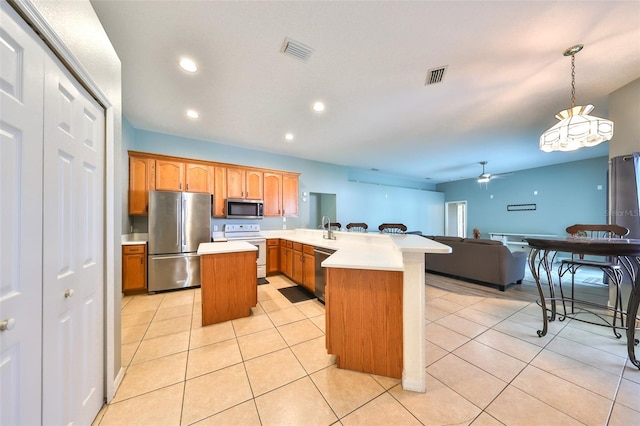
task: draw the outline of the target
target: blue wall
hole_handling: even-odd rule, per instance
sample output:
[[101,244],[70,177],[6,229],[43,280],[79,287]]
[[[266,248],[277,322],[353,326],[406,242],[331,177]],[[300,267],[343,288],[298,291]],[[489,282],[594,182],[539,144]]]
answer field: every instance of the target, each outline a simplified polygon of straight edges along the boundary
[[[280,218],[266,218],[258,222],[263,229],[281,229],[285,224],[287,229],[302,228],[317,228],[316,224],[310,224],[309,192],[336,194],[337,217],[330,220],[344,224],[351,222],[367,222],[371,230],[377,230],[378,225],[384,222],[402,222],[411,230],[419,230],[426,234],[442,234],[444,227],[444,194],[436,191],[398,187],[397,179],[387,185],[364,183],[349,181],[350,169],[341,166],[230,146],[217,143],[140,130],[128,126],[123,136],[125,149],[130,150],[257,167],[283,170],[301,173],[299,183],[300,215],[296,218],[286,218],[286,223]],[[132,221],[135,232],[146,232],[146,218],[136,217]],[[213,219],[213,225],[219,225],[230,222],[226,219]],[[302,201],[302,192],[307,192],[306,202]]]
[[[445,193],[445,201],[467,201],[467,235],[472,235],[472,229],[477,227],[481,230],[483,239],[487,237],[489,232],[553,234],[566,235],[565,227],[577,223],[607,223],[607,182],[608,156],[533,169],[518,171],[510,175],[491,180],[488,184],[479,185],[475,179],[470,179],[436,185],[436,190]],[[524,204],[534,202],[538,208],[534,211],[507,211],[507,204]]]

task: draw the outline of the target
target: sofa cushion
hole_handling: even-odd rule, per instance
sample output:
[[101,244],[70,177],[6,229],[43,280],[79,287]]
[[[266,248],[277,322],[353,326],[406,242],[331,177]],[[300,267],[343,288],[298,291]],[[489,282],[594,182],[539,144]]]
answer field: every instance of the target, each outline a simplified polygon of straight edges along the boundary
[[437,236],[433,238],[435,239],[434,240],[441,242],[462,242],[463,240],[464,239],[459,237],[445,236]]
[[474,239],[468,238],[463,240],[464,243],[474,244],[495,245],[503,245],[501,241],[492,240],[486,239]]

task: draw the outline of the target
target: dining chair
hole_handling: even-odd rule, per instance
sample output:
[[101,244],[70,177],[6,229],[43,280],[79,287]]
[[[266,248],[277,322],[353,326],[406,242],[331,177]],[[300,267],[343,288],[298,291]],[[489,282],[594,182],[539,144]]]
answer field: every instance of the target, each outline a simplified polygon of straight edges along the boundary
[[[618,338],[622,336],[615,330],[618,314],[620,318],[621,327],[624,327],[624,321],[622,300],[621,285],[624,274],[622,268],[623,266],[628,273],[633,266],[625,262],[626,258],[610,257],[600,257],[590,256],[586,260],[583,255],[578,255],[572,254],[570,259],[566,259],[562,260],[558,271],[561,296],[564,298],[561,279],[568,271],[571,275],[571,313],[574,313],[574,299],[575,277],[576,272],[581,268],[595,268],[601,270],[616,287],[616,293],[613,322],[613,327],[614,333]],[[606,239],[621,238],[625,236],[629,233],[629,229],[620,225],[608,224],[576,224],[566,228],[566,232],[573,237],[595,239]],[[603,284],[609,285],[603,281]]]

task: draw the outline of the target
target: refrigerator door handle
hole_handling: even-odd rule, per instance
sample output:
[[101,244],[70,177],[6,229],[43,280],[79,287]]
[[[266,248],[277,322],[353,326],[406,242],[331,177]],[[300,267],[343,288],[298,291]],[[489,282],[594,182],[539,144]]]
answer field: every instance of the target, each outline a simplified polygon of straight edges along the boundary
[[180,202],[181,202],[181,209],[180,213],[181,217],[180,224],[181,222],[181,247],[183,252],[186,251],[186,221],[185,209],[186,201],[185,197],[186,198],[185,194],[182,194]]
[[[181,241],[181,225],[182,221],[180,220],[181,221],[176,221],[176,244],[179,244]],[[180,208],[180,204],[181,202],[179,198],[177,201],[176,199],[176,213],[180,213],[181,209]]]

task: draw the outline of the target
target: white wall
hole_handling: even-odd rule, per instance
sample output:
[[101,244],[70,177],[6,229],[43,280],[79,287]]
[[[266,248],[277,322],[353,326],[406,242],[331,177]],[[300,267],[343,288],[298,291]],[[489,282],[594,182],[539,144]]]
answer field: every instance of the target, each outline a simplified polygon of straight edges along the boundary
[[614,123],[614,135],[612,139],[609,143],[609,158],[611,158],[640,151],[640,78],[611,93],[609,100],[609,117]]

